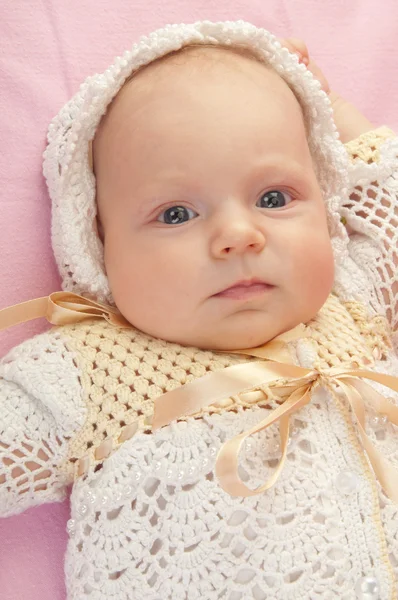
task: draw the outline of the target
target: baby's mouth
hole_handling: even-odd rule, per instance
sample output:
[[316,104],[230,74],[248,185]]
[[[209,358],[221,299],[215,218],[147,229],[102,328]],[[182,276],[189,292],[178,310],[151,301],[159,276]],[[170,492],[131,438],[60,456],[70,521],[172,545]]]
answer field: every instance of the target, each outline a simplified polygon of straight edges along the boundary
[[268,283],[258,279],[253,279],[249,280],[245,280],[239,281],[231,286],[215,294],[214,297],[234,299],[235,300],[246,300],[261,295],[270,291],[275,287]]

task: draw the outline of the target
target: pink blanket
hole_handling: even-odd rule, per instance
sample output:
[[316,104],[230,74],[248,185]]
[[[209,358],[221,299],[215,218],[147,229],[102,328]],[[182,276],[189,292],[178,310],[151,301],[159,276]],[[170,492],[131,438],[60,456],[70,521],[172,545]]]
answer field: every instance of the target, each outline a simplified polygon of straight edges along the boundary
[[[0,9],[0,166],[2,231],[0,238],[0,308],[59,289],[59,280],[50,247],[50,205],[41,171],[41,165],[47,127],[51,119],[76,90],[86,76],[103,70],[141,35],[170,22],[191,22],[202,19],[219,20],[244,19],[269,29],[278,35],[302,37],[334,88],[354,103],[377,125],[398,126],[398,115],[394,109],[398,87],[396,44],[398,37],[398,5],[396,0],[373,1],[319,0],[173,0],[137,0],[133,3],[122,0],[97,0],[93,2],[45,0],[30,3],[3,0]],[[66,544],[65,524],[68,517],[68,506],[67,502],[29,510],[21,516],[0,520],[0,595],[2,600],[64,600],[63,560]],[[33,322],[0,334],[0,356],[20,341],[47,328],[44,322]]]

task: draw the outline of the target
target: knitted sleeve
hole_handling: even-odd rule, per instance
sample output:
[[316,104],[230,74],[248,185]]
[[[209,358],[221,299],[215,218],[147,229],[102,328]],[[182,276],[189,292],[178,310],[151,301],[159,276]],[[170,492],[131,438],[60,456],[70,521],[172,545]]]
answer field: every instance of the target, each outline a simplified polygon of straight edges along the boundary
[[65,498],[69,482],[60,466],[67,455],[69,440],[83,424],[85,416],[78,370],[73,361],[73,356],[65,347],[59,330],[55,329],[30,339],[10,351],[0,362],[0,516],[4,517],[19,513],[28,508],[46,502],[61,501]]
[[377,303],[382,309],[389,322],[393,332],[398,332],[398,138],[388,127],[382,127],[364,134],[345,145],[351,160],[349,197],[342,210],[342,214],[346,221],[350,232],[350,255],[366,274],[372,285]]

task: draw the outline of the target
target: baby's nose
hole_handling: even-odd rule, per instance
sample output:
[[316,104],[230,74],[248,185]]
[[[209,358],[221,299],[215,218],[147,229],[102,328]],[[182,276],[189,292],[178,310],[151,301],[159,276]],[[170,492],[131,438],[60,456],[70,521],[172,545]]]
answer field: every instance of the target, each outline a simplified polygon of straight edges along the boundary
[[265,245],[265,235],[258,226],[254,223],[241,220],[227,223],[215,234],[211,242],[211,253],[216,258],[225,258],[231,255],[242,254],[246,252],[261,252]]

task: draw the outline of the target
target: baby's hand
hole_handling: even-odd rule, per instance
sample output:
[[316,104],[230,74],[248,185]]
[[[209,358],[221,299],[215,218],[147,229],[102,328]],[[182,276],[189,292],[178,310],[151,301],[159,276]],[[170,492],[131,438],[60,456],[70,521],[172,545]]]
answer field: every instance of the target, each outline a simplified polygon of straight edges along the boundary
[[339,95],[335,91],[331,90],[328,82],[322,71],[309,55],[307,47],[303,40],[296,38],[287,38],[283,39],[279,39],[280,43],[291,52],[297,54],[300,60],[312,73],[317,78],[321,84],[322,88],[328,95],[332,106],[334,119],[336,125],[342,142],[346,143],[357,137],[363,133],[374,128],[373,124],[354,106]]
[[321,84],[323,90],[328,94],[330,93],[330,87],[328,82],[322,71],[319,67],[309,55],[308,49],[304,41],[298,38],[286,38],[282,39],[279,39],[280,43],[291,52],[296,54],[301,62],[311,71],[314,76]]

